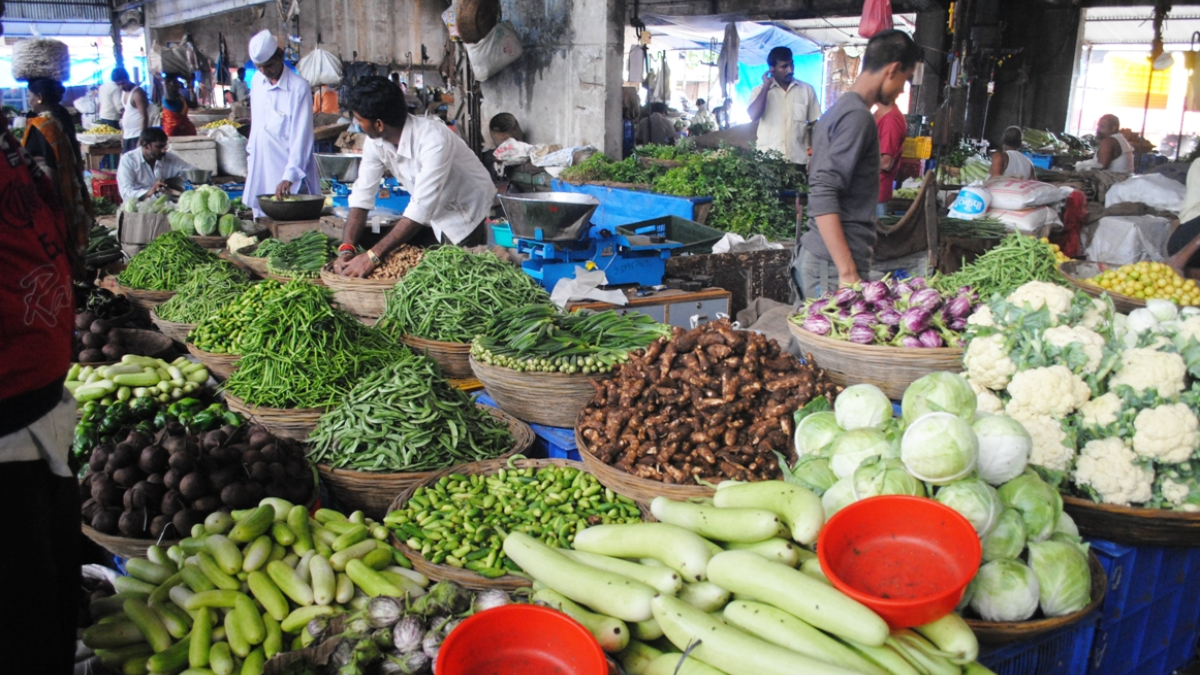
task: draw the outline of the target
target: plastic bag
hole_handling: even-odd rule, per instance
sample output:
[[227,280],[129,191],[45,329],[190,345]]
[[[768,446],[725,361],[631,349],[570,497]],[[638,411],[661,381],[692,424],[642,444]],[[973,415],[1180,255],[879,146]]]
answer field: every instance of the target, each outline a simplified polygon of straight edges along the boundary
[[442,21],[446,26],[451,38],[456,39],[461,39],[457,24],[457,2],[455,2],[441,14]]
[[891,0],[865,0],[863,11],[858,31],[860,36],[868,39],[881,32],[893,28],[892,9]]
[[1136,202],[1145,204],[1153,208],[1170,211],[1177,213],[1181,210],[1187,190],[1185,186],[1174,180],[1160,174],[1151,174],[1147,175],[1134,176],[1109,188],[1105,198],[1105,207],[1109,208],[1117,204],[1127,202]]
[[247,170],[247,148],[248,140],[239,133],[234,127],[225,126],[209,130],[207,135],[216,142],[217,159],[219,171],[223,175],[238,177],[245,177]]
[[1062,222],[1054,208],[1044,206],[1023,210],[991,210],[987,213],[987,217],[1001,221],[1017,232],[1038,238],[1048,236],[1052,229],[1062,226]]
[[1050,205],[1064,201],[1069,193],[1051,184],[1035,181],[1000,177],[987,181],[984,185],[992,196],[991,208],[1006,210],[1021,210]]
[[993,200],[989,191],[981,187],[965,187],[959,191],[958,195],[949,210],[950,217],[965,220],[972,220],[982,217],[989,209]]
[[1160,262],[1166,257],[1166,247],[1170,232],[1170,220],[1153,216],[1112,216],[1101,218],[1086,250],[1086,258],[1090,260],[1118,265],[1128,264],[1146,260]]
[[496,25],[483,40],[477,43],[464,44],[471,65],[477,80],[484,81],[510,64],[522,55],[523,47],[512,24],[508,22],[501,22]]
[[313,86],[323,85],[332,86],[339,84],[342,80],[342,62],[338,57],[327,51],[317,48],[302,58],[297,64],[297,72]]

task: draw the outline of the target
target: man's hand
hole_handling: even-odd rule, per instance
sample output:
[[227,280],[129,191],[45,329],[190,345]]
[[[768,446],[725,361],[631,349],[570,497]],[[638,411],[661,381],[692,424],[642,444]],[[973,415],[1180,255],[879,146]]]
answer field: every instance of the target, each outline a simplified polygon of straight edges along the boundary
[[861,279],[858,274],[856,269],[849,272],[843,273],[839,273],[839,285],[849,286],[861,282]]
[[335,274],[341,275],[354,257],[352,254],[339,254],[333,262],[332,267]]
[[158,180],[142,197],[143,200],[154,196],[165,190],[167,187],[166,183]]
[[[355,278],[366,278],[374,271],[375,266],[366,253],[357,256],[347,262],[342,263],[341,258],[335,265],[335,272],[340,275]],[[340,270],[336,267],[339,263],[342,266]]]
[[764,86],[768,86],[772,80],[772,75],[770,71],[763,73],[762,82]]
[[278,185],[275,192],[275,199],[282,201],[284,197],[290,194],[292,185],[291,181],[283,180]]

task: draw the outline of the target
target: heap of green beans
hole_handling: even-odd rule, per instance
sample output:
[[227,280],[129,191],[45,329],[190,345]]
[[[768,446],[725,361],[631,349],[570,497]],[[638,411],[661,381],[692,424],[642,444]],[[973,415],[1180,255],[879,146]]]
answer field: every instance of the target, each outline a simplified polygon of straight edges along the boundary
[[311,230],[287,242],[271,239],[261,242],[253,256],[268,259],[267,268],[270,273],[291,278],[312,278],[317,276],[321,268],[335,256],[336,248],[328,237],[318,230]]
[[241,354],[241,339],[251,321],[276,297],[283,293],[284,285],[275,280],[265,280],[254,284],[229,302],[220,307],[219,311],[201,319],[189,334],[188,339],[195,347],[203,351],[215,354]]
[[245,274],[239,269],[223,264],[208,264],[195,268],[189,281],[180,287],[171,299],[155,308],[155,312],[159,317],[168,321],[183,323],[196,323],[217,313],[250,288],[250,283]]
[[489,323],[484,332],[472,342],[471,354],[477,362],[520,371],[575,373],[605,373],[627,361],[629,352],[647,346],[657,339],[671,337],[671,328],[641,314],[618,315],[615,311],[594,312],[584,311],[568,314],[559,313],[552,305],[532,305],[508,309],[496,315]]
[[387,295],[386,310],[376,327],[398,339],[406,335],[437,341],[466,343],[484,332],[491,317],[507,308],[549,303],[548,294],[520,269],[501,260],[491,253],[473,254],[451,245],[427,251],[420,263],[407,274]]
[[131,259],[127,268],[118,275],[117,280],[123,286],[140,290],[175,291],[189,280],[193,271],[197,266],[217,263],[232,267],[229,263],[222,261],[213,253],[199,246],[181,231],[170,231],[161,235]]
[[514,468],[511,459],[508,467],[491,476],[452,474],[442,477],[432,486],[417,488],[403,508],[389,513],[383,520],[400,540],[430,562],[469,569],[490,579],[521,569],[504,555],[501,544],[506,533],[516,531],[528,534],[553,547],[570,548],[576,534],[591,525],[642,522],[641,514],[634,502],[603,487],[592,475],[571,467]]
[[312,461],[335,467],[363,471],[398,472],[432,471],[459,464],[496,458],[511,449],[513,440],[506,425],[476,406],[466,393],[453,387],[441,376],[437,363],[423,356],[408,353],[394,363],[362,378],[336,408],[323,415],[310,437]]
[[1054,252],[1049,246],[1033,237],[1019,234],[1009,234],[997,246],[982,254],[973,262],[965,264],[959,271],[949,275],[940,275],[933,280],[933,287],[944,293],[951,293],[964,286],[970,286],[978,293],[981,300],[987,302],[996,294],[1006,296],[1017,288],[1031,281],[1040,281],[1066,285],[1066,281],[1058,271]]
[[323,408],[336,406],[360,379],[403,358],[408,353],[404,347],[362,324],[345,312],[331,307],[328,288],[294,280],[285,285],[283,291],[253,317],[238,343],[241,351],[240,366],[224,384],[225,390],[249,404],[275,408]]

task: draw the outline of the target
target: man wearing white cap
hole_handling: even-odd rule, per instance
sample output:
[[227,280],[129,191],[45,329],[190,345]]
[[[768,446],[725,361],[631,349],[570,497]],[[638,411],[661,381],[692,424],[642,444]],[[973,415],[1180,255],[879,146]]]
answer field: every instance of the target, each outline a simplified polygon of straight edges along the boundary
[[263,216],[256,197],[261,194],[274,194],[278,200],[289,194],[320,194],[319,175],[313,151],[313,133],[311,88],[308,82],[285,66],[282,52],[275,37],[266,29],[253,36],[249,44],[249,56],[258,69],[251,83],[250,98],[252,122],[248,145],[248,166],[243,201],[253,209],[256,218]]

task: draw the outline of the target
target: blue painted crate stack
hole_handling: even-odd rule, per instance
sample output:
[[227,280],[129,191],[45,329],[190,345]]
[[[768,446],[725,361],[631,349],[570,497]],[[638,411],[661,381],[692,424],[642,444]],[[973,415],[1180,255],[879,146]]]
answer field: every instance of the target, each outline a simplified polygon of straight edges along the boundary
[[1093,613],[1076,624],[1033,640],[981,651],[978,661],[999,675],[1087,675],[1094,636],[1099,617],[1099,613]]

